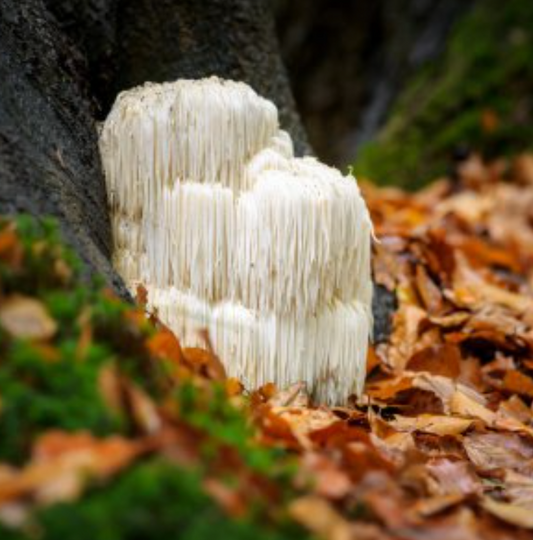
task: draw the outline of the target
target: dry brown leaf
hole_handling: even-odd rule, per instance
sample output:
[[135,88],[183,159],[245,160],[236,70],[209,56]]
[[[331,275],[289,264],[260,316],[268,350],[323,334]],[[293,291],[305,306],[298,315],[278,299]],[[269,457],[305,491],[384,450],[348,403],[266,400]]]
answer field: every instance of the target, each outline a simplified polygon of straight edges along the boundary
[[316,452],[306,452],[303,457],[302,461],[303,475],[301,470],[300,475],[304,476],[303,482],[311,481],[313,491],[318,495],[332,500],[344,498],[352,489],[352,483],[348,473],[344,471],[331,459],[323,455]]
[[413,386],[422,390],[435,394],[442,402],[447,410],[449,401],[456,390],[456,385],[450,378],[438,375],[434,375],[422,372],[415,375],[412,381]]
[[516,157],[513,164],[513,175],[517,182],[524,184],[526,186],[533,186],[533,154],[524,153]]
[[476,418],[480,419],[488,425],[492,425],[496,418],[496,414],[482,404],[472,398],[461,391],[456,391],[450,399],[449,406],[450,412],[462,416]]
[[510,417],[522,423],[526,423],[530,421],[532,415],[531,410],[524,402],[519,396],[513,395],[508,400],[500,402],[498,411],[499,415],[503,416]]
[[332,505],[322,498],[315,496],[305,496],[292,501],[289,505],[288,509],[290,516],[313,533],[326,540],[353,540],[351,525]]
[[533,379],[526,375],[516,370],[510,370],[505,373],[502,385],[503,389],[513,393],[529,397],[533,397]]
[[372,433],[371,438],[373,445],[383,458],[398,468],[405,466],[407,459],[416,453],[416,448],[413,436],[409,433],[394,433],[386,437],[382,438]]
[[219,358],[211,351],[197,347],[182,348],[182,351],[184,360],[196,371],[201,371],[211,379],[218,380],[223,380],[227,377],[225,369]]
[[124,412],[123,391],[120,373],[114,363],[106,363],[100,370],[98,378],[98,386],[100,394],[101,395],[106,406],[116,414],[121,416]]
[[163,326],[155,335],[151,337],[147,344],[148,348],[153,355],[158,358],[171,360],[177,363],[183,362],[183,353],[179,341],[171,331],[167,328]]
[[464,501],[465,496],[461,493],[453,493],[455,494],[438,495],[427,498],[419,499],[410,510],[410,513],[422,517],[429,517],[444,511]]
[[1,302],[0,307],[0,325],[10,334],[15,337],[28,339],[45,340],[54,336],[57,330],[57,325],[54,319],[52,319],[45,307],[40,301],[32,298],[20,295],[12,295]]
[[23,248],[16,232],[16,229],[14,225],[7,225],[0,232],[0,260],[12,267],[17,267],[21,264],[23,256]]
[[392,379],[388,379],[366,385],[365,392],[372,398],[378,400],[387,401],[394,397],[401,392],[409,389],[413,387],[413,380],[411,376],[400,376]]
[[125,384],[124,387],[128,400],[132,417],[136,425],[143,434],[153,434],[159,431],[162,426],[162,420],[155,404],[151,398],[137,386],[132,383]]
[[444,343],[442,344],[435,344],[420,350],[411,357],[407,364],[406,369],[413,371],[426,371],[434,375],[441,375],[453,379],[458,377],[460,373],[460,366],[461,356],[459,346],[452,344]]
[[420,336],[419,329],[421,322],[427,318],[426,312],[422,309],[414,305],[403,303],[395,313],[393,319],[393,331],[388,356],[386,360],[389,366],[396,372],[401,373],[404,369],[408,361],[417,350],[424,347],[420,345]]
[[422,265],[417,265],[416,270],[416,284],[418,292],[422,300],[424,306],[429,313],[434,314],[441,312],[443,308],[443,298],[439,288]]
[[429,461],[426,466],[432,480],[430,483],[430,490],[433,495],[456,495],[460,494],[464,496],[475,494],[480,494],[482,491],[482,485],[480,480],[472,469],[472,465],[464,461],[454,461],[444,458],[437,458]]
[[453,436],[461,434],[468,430],[473,425],[473,419],[467,418],[439,415],[424,414],[414,417],[409,417],[396,415],[393,421],[388,424],[400,431],[420,431],[437,435],[444,436],[449,435]]
[[504,496],[511,502],[519,506],[527,508],[531,511],[533,511],[533,478],[529,475],[521,474],[511,470],[507,470],[504,479]]
[[313,446],[310,437],[313,433],[335,425],[344,423],[330,410],[326,409],[317,409],[290,407],[271,407],[271,413],[285,422],[294,436],[304,448],[309,448]]
[[35,447],[33,460],[23,469],[0,484],[0,505],[15,502],[19,499],[31,496],[41,503],[46,504],[61,501],[72,500],[78,497],[86,483],[92,477],[102,479],[113,475],[137,457],[144,449],[142,445],[116,436],[105,439],[97,439],[88,433],[68,434],[61,432],[49,432],[38,440]]
[[489,470],[502,468],[520,468],[533,458],[533,443],[527,441],[516,434],[506,433],[474,433],[465,437],[463,444],[469,458],[476,466],[483,470]]
[[431,316],[429,319],[432,323],[439,326],[443,328],[451,328],[460,326],[464,324],[471,316],[470,312],[464,311],[457,311],[455,312],[441,316]]
[[482,506],[487,512],[510,524],[527,529],[533,529],[533,512],[528,508],[505,502],[500,502],[488,497],[484,497],[482,501]]

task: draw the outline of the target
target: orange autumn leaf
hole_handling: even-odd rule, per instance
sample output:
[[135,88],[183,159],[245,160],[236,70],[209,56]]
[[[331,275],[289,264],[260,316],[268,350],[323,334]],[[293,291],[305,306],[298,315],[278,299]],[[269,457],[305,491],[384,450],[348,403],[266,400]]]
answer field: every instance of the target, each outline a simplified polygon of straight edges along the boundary
[[460,373],[461,352],[458,346],[453,344],[444,343],[432,345],[421,350],[414,354],[408,362],[406,368],[413,371],[426,371],[436,375],[440,375],[452,378],[456,378]]
[[202,370],[209,378],[222,380],[227,377],[225,369],[219,358],[213,353],[213,352],[196,347],[189,347],[182,350],[184,361],[188,364],[195,370]]
[[19,267],[22,261],[23,253],[22,245],[13,226],[6,226],[0,232],[0,260],[13,267]]
[[502,388],[510,392],[524,396],[533,397],[533,379],[526,375],[516,370],[508,370],[505,374],[502,384]]
[[179,341],[171,331],[167,328],[162,328],[153,336],[148,340],[147,345],[150,352],[155,356],[159,358],[165,358],[177,362],[181,362],[183,359],[183,353]]
[[367,394],[372,398],[385,401],[392,399],[399,393],[405,390],[411,389],[413,385],[411,377],[405,376],[401,376],[393,379],[388,379],[367,385],[365,390]]

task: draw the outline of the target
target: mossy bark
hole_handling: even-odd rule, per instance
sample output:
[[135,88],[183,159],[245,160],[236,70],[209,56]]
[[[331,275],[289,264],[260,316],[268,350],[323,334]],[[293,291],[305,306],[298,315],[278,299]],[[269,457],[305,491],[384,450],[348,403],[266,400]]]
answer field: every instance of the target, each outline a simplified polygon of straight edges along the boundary
[[464,15],[455,26],[444,54],[412,78],[398,97],[389,119],[375,140],[363,148],[355,164],[356,173],[380,182],[400,185],[410,188],[419,186],[441,175],[448,173],[454,148],[465,146],[492,155],[502,155],[533,146],[533,38],[533,3],[514,0],[503,3],[496,0],[477,1],[471,11]]

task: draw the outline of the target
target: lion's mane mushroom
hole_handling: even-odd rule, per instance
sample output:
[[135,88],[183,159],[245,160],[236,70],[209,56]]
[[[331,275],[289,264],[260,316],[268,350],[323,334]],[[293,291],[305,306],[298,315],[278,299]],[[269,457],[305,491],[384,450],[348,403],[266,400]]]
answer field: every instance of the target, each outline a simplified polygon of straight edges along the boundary
[[371,325],[370,218],[355,179],[310,158],[294,158],[290,136],[279,128],[276,107],[244,84],[212,78],[204,80],[145,85],[120,94],[102,130],[100,144],[106,178],[114,236],[114,263],[132,291],[140,281],[147,287],[149,303],[158,309],[160,317],[189,346],[198,344],[200,328],[207,328],[215,349],[231,375],[241,378],[250,388],[271,381],[281,386],[305,380],[319,401],[337,404],[354,391],[360,394],[364,380],[367,346]]

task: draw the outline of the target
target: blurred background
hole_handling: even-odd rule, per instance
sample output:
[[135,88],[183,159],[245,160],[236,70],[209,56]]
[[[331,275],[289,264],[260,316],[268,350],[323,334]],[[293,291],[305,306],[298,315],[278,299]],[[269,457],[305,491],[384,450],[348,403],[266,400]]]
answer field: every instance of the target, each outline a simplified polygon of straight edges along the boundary
[[414,188],[449,172],[454,160],[475,149],[490,157],[519,152],[533,145],[533,1],[529,0],[296,0],[273,0],[280,45],[298,107],[314,150],[322,160],[344,168],[352,164],[357,175],[379,181]]

